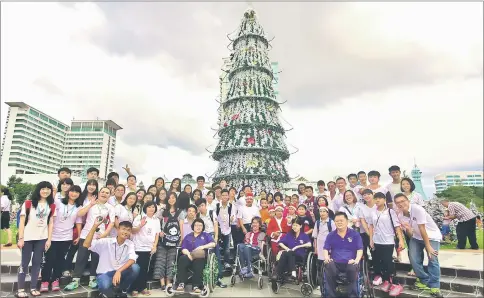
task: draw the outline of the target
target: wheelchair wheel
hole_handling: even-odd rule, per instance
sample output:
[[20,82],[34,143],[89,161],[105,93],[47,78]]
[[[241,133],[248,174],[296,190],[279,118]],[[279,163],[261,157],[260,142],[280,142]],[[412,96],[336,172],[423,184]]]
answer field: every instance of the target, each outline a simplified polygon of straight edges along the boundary
[[237,276],[233,275],[232,274],[230,282],[232,287],[233,286],[234,286],[236,282],[236,277]]
[[271,262],[272,254],[271,248],[269,245],[269,248],[267,250],[267,255],[265,265],[265,270],[267,273],[268,275],[271,271],[272,261]]
[[306,267],[306,274],[308,283],[310,284],[313,289],[316,287],[317,283],[317,256],[312,252],[310,252],[307,258]]
[[375,298],[374,288],[370,277],[369,269],[369,265],[367,260],[363,259],[361,263],[362,271],[358,274],[362,274],[363,282],[363,287],[360,287],[361,290],[358,297]]
[[210,291],[208,287],[205,286],[201,292],[200,295],[200,297],[208,297],[211,291]]
[[218,276],[218,268],[217,259],[214,253],[210,253],[208,256],[207,264],[209,269],[207,287],[208,285],[208,290],[209,292],[213,292],[215,288],[215,284]]
[[258,280],[257,285],[258,283],[258,288],[260,291],[263,287],[263,281],[262,277],[259,277]]
[[166,295],[170,297],[174,296],[175,295],[175,291],[174,290],[173,285],[169,285],[171,286],[167,286],[165,290]]
[[278,282],[274,280],[271,283],[271,289],[274,294],[278,294],[279,290],[280,290],[281,284]]
[[312,295],[313,291],[313,286],[312,286],[308,283],[304,283],[301,287],[300,292],[301,290],[301,294],[305,297],[310,297]]

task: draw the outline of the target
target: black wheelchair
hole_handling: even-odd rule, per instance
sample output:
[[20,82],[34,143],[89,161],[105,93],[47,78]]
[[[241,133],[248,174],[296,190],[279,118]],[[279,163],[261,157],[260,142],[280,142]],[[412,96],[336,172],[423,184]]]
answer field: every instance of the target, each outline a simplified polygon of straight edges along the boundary
[[[363,257],[358,265],[357,290],[357,294],[359,298],[375,298],[374,288],[370,276],[368,260],[367,262]],[[338,297],[348,297],[347,287],[348,283],[346,273],[340,273],[338,276],[336,281],[337,285],[336,292],[338,295]],[[326,266],[323,264],[320,268],[318,276],[318,280],[320,281],[321,297],[326,298],[327,296],[327,292],[325,278],[326,274],[325,269]]]
[[[318,274],[317,265],[318,260],[316,255],[310,250],[312,249],[308,249],[305,258],[301,261],[296,260],[296,278],[289,273],[287,277],[291,281],[297,285],[301,284],[300,293],[305,297],[309,297],[313,294],[313,290],[317,287],[317,278]],[[285,282],[280,280],[274,279],[273,278],[276,268],[277,263],[274,259],[270,273],[270,277],[271,287],[274,294],[277,294],[283,285],[284,287]]]
[[[203,270],[203,288],[200,293],[199,297],[208,297],[210,293],[214,291],[216,282],[218,277],[218,261],[216,257],[215,253],[212,248],[207,250],[206,262],[205,266]],[[173,268],[173,283],[165,289],[166,294],[170,297],[179,294],[184,294],[175,290],[177,277],[178,258],[180,257],[181,253],[181,247],[177,247],[177,252]],[[189,276],[186,285],[191,284],[191,279],[194,273],[189,270]]]

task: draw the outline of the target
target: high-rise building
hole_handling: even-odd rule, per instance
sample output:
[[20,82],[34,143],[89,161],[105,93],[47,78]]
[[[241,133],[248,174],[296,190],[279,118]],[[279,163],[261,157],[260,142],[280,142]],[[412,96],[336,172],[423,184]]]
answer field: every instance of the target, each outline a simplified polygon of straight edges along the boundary
[[421,178],[422,173],[415,163],[414,167],[411,172],[411,176],[413,181],[415,185],[415,191],[420,194],[423,198],[424,200],[428,200],[425,193],[423,189]]
[[100,169],[99,177],[106,178],[107,174],[112,171],[114,163],[114,159],[116,143],[116,132],[122,128],[114,122],[110,120],[73,120],[70,129],[66,134],[62,166],[68,167],[74,172],[83,173],[87,167],[94,167]]
[[74,175],[80,176],[87,167],[95,167],[99,169],[101,178],[105,178],[113,168],[116,140],[116,132],[122,128],[111,120],[91,120],[85,121],[73,120],[71,127],[52,117],[22,102],[6,102],[9,108],[2,145],[1,160],[1,173],[3,177],[18,174],[56,174],[58,169],[62,166],[67,166],[72,170]]
[[435,187],[437,192],[441,192],[451,186],[480,186],[480,187],[484,186],[483,181],[484,171],[460,171],[458,172],[447,172],[439,174],[434,177]]
[[63,153],[65,136],[69,128],[66,124],[22,102],[7,102],[9,109],[5,127],[2,145],[1,165],[2,175],[9,176],[16,174],[43,174],[56,173],[61,164]]

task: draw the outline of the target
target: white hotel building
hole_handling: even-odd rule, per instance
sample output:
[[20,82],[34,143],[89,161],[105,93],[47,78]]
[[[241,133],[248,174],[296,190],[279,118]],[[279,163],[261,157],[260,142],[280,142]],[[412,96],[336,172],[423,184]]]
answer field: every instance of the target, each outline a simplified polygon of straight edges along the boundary
[[12,175],[19,175],[24,178],[29,174],[56,174],[59,168],[65,166],[70,168],[75,176],[81,176],[88,167],[96,167],[100,170],[99,178],[106,178],[107,174],[113,169],[116,141],[116,132],[122,128],[111,120],[89,120],[85,121],[73,120],[70,126],[22,102],[7,102],[9,109],[2,143],[1,160],[1,170],[2,182]]
[[484,175],[484,171],[461,171],[457,172],[447,172],[436,175],[434,178],[436,190],[438,193],[452,186],[480,186],[480,187],[484,186],[483,179]]

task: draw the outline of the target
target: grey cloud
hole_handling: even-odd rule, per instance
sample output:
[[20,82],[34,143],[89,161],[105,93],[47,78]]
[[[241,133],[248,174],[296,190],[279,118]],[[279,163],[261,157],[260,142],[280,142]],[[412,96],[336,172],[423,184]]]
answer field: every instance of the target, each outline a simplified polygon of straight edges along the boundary
[[[342,97],[358,95],[363,92],[385,89],[396,86],[428,83],[440,78],[447,78],[453,76],[482,76],[482,69],[474,73],[462,74],[451,71],[439,73],[433,70],[442,60],[436,55],[416,46],[410,49],[405,56],[397,58],[384,58],[368,59],[362,55],[350,54],[341,52],[341,40],[351,40],[355,36],[344,36],[335,38],[334,28],[328,25],[331,15],[344,9],[352,3],[306,3],[258,3],[254,5],[267,32],[276,34],[271,55],[272,61],[279,61],[282,72],[280,89],[284,100],[293,107],[322,106],[336,102]],[[218,87],[218,74],[222,62],[221,58],[229,53],[226,46],[229,42],[225,35],[237,29],[241,17],[247,5],[243,3],[113,3],[98,3],[106,15],[108,23],[106,28],[92,36],[95,42],[115,54],[131,53],[140,56],[153,56],[161,52],[166,52],[181,63],[176,76],[196,75],[200,83],[210,87]],[[339,20],[341,24],[352,20]]]

